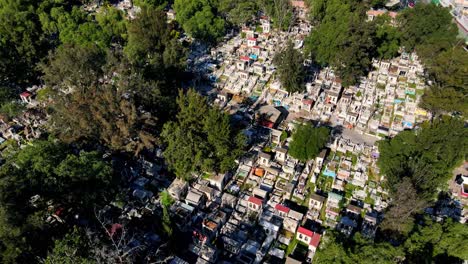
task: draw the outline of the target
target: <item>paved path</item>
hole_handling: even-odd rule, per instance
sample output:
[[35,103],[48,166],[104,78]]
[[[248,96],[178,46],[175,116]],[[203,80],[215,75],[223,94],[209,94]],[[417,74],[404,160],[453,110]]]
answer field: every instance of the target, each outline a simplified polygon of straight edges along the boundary
[[354,142],[359,143],[365,143],[369,145],[374,145],[376,141],[381,140],[377,137],[365,134],[361,134],[361,133],[354,130],[344,128],[342,134],[343,138],[349,139]]

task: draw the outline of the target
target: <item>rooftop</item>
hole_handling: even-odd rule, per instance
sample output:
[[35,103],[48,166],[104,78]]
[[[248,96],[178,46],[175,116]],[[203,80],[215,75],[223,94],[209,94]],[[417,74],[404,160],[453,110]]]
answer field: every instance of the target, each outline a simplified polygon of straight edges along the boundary
[[251,196],[248,198],[248,202],[259,205],[260,206],[262,205],[263,201],[260,199],[253,196]]

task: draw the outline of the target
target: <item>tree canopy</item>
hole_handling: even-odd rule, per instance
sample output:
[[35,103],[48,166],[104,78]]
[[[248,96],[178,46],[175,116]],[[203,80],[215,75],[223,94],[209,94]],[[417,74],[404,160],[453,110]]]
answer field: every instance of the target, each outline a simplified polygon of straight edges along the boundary
[[456,40],[457,30],[456,26],[452,21],[452,17],[446,8],[431,4],[418,4],[413,8],[403,10],[398,18],[402,35],[402,45],[409,50],[418,49],[426,45],[433,45],[433,49],[448,49]]
[[304,86],[306,72],[304,65],[304,59],[302,54],[298,50],[294,49],[294,46],[292,42],[289,42],[285,48],[278,52],[275,56],[273,61],[277,67],[277,71],[279,79],[284,89],[290,93],[301,92],[305,91],[305,84]]
[[415,213],[419,213],[436,195],[439,188],[444,187],[451,175],[451,171],[458,162],[466,158],[468,139],[468,132],[463,121],[453,118],[444,117],[422,125],[418,131],[403,131],[393,138],[379,142],[380,157],[377,163],[382,174],[386,176],[391,193],[394,199],[386,215],[387,226],[384,222],[384,227],[404,233],[411,229],[412,217]]
[[218,6],[219,12],[223,14],[226,18],[228,22],[238,26],[245,24],[254,18],[257,13],[259,8],[257,1],[245,0],[220,0]]
[[422,106],[435,114],[458,111],[466,115],[468,111],[466,77],[468,73],[468,54],[463,50],[462,41],[457,39],[458,30],[448,9],[438,6],[430,4],[418,4],[412,9],[405,9],[398,17],[401,33],[401,44],[409,51],[414,50],[416,51],[428,72],[430,80],[435,84],[429,88],[423,97]]
[[200,95],[195,90],[191,89],[185,94],[181,91],[177,100],[179,110],[175,121],[165,124],[162,135],[163,140],[167,145],[164,155],[168,164],[179,178],[189,178],[192,172],[208,171],[209,172],[225,172],[233,168],[235,159],[242,153],[245,142],[245,138],[241,132],[236,131],[231,127],[229,117],[227,114],[216,108],[208,106],[206,99]]
[[314,258],[314,263],[378,263],[457,263],[467,258],[467,246],[464,240],[468,233],[468,228],[464,225],[448,219],[440,223],[426,219],[419,224],[415,228],[401,245],[395,246],[386,241],[378,242],[373,242],[362,237],[360,233],[357,233],[350,239],[335,231],[328,232],[322,241],[319,248]]
[[[24,148],[13,152],[6,156],[5,164],[0,169],[0,222],[2,222],[0,230],[0,256],[2,263],[19,262],[28,262],[38,256],[44,255],[47,246],[56,232],[45,223],[47,216],[51,214],[49,206],[51,200],[53,206],[59,206],[53,210],[72,210],[76,213],[85,213],[96,205],[106,201],[106,196],[111,192],[112,170],[108,163],[102,160],[99,153],[82,151],[75,154],[72,149],[65,145],[51,140],[46,141],[37,140]],[[31,198],[37,195],[38,199],[32,202]]]
[[193,37],[199,39],[210,42],[214,42],[221,38],[225,31],[225,20],[218,15],[216,1],[204,0],[197,1],[187,0],[174,0],[174,9],[176,12],[176,18],[184,30]]
[[[144,86],[139,75],[128,73],[125,65],[117,61],[117,65],[113,65],[114,59],[110,54],[107,58],[97,49],[78,46],[67,46],[66,48],[60,49],[52,56],[48,65],[44,65],[45,79],[47,84],[54,88],[53,98],[51,127],[53,132],[66,142],[85,141],[97,141],[113,150],[139,153],[144,147],[152,148],[156,139],[154,136],[156,120],[150,113],[139,108],[140,104],[139,96],[147,96],[143,94],[138,94]],[[81,77],[85,74],[86,78]]]
[[287,31],[293,23],[294,19],[293,10],[291,4],[289,0],[258,0],[258,3],[261,10],[270,17],[273,23],[273,27],[274,27],[280,30]]
[[366,22],[363,12],[363,6],[355,1],[342,1],[332,0],[330,1],[316,1],[312,6],[312,14],[318,22],[318,26],[316,30],[312,31],[310,35],[306,40],[306,53],[311,55],[312,59],[322,66],[329,65],[335,67],[345,86],[355,84],[361,76],[365,75],[370,68],[371,64],[371,60],[375,53],[374,30],[373,24]]
[[345,264],[358,263],[369,264],[378,262],[379,263],[395,263],[403,254],[402,250],[393,246],[389,243],[385,242],[381,243],[375,243],[362,237],[360,233],[356,233],[352,239],[348,239],[344,237],[336,231],[331,231],[326,234],[314,258],[314,263],[338,263]]
[[316,128],[309,124],[299,125],[294,132],[292,136],[292,140],[289,146],[289,154],[293,157],[303,162],[313,159],[317,156],[322,148],[324,148],[328,140],[330,133],[330,129],[324,127],[320,127]]

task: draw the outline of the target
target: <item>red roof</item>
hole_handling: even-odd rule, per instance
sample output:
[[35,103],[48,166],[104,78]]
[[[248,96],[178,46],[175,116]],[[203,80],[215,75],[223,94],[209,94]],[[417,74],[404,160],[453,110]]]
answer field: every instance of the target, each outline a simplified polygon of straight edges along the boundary
[[277,204],[275,207],[276,210],[286,213],[289,213],[290,209],[287,207],[280,204]]
[[307,236],[309,237],[313,237],[314,232],[311,231],[303,227],[299,227],[297,231],[297,232]]
[[312,105],[313,104],[313,100],[311,99],[305,99],[304,98],[303,103],[307,105]]
[[241,55],[240,60],[245,61],[250,61],[250,58],[247,56],[242,56]]
[[317,248],[320,241],[321,235],[317,233],[313,233],[312,239],[311,240],[309,244],[314,247]]
[[260,47],[258,46],[254,46],[251,48],[260,49]]
[[254,204],[256,204],[260,206],[262,205],[262,200],[258,198],[251,196],[250,196],[248,200],[248,202],[250,202]]
[[466,197],[468,197],[468,191],[467,193],[468,188],[468,184],[467,183],[463,183],[461,187],[461,191],[460,192],[461,196]]
[[251,37],[247,39],[251,41],[256,41],[258,39]]
[[31,96],[31,93],[30,93],[26,91],[20,94],[21,97],[25,97],[26,98]]
[[274,127],[274,123],[270,121],[262,120],[263,121],[259,122],[260,125],[264,127],[271,128],[272,128]]

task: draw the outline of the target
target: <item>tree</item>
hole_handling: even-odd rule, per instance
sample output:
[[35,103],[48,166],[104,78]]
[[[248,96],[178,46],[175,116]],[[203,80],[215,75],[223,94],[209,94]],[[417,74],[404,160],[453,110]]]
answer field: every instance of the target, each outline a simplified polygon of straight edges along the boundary
[[[0,169],[0,222],[5,229],[0,229],[0,257],[3,263],[31,263],[35,259],[44,255],[59,230],[48,225],[45,220],[54,212],[61,217],[66,217],[67,210],[73,210],[74,214],[86,215],[91,207],[102,204],[111,193],[112,170],[108,163],[103,161],[97,152],[82,152],[75,154],[68,146],[52,141],[37,140],[23,148],[14,151],[5,156],[5,163]],[[51,214],[51,206],[54,210]]]
[[396,185],[392,194],[393,199],[385,214],[385,217],[381,226],[383,230],[391,230],[396,232],[397,234],[404,235],[408,234],[412,230],[415,215],[422,212],[427,207],[428,203],[426,199],[419,197],[417,191],[413,186],[409,178],[404,178],[401,183]]
[[229,22],[237,26],[241,26],[254,18],[258,11],[257,1],[241,0],[220,0],[218,6],[219,12],[223,14]]
[[451,87],[440,87],[439,85],[435,85],[427,88],[422,98],[423,99],[420,106],[428,110],[436,116],[449,112],[454,112],[458,111],[465,115],[468,115],[468,108],[467,93],[463,92]]
[[312,31],[310,35],[306,38],[305,45],[306,54],[310,54],[312,59],[322,66],[329,65],[335,67],[345,86],[355,84],[359,78],[367,73],[371,65],[371,59],[375,54],[374,33],[375,30],[371,23],[366,22],[362,10],[362,4],[355,1],[344,1],[331,0],[329,1],[318,1],[313,5],[316,9],[325,10],[325,14],[319,16],[320,22],[316,30]]
[[51,35],[58,35],[60,42],[55,44],[96,45],[102,49],[105,49],[111,46],[111,44],[118,43],[122,44],[125,38],[126,32],[126,21],[124,17],[123,12],[113,7],[101,7],[95,16],[94,20],[92,16],[88,16],[79,6],[72,6],[57,2],[52,3],[48,2],[42,4],[39,9],[41,13],[39,14],[43,30]]
[[[420,47],[427,45],[432,45],[431,51],[426,53],[427,54],[434,52],[437,53],[441,50],[450,48],[456,40],[457,32],[457,28],[452,22],[452,17],[447,9],[437,5],[419,3],[413,8],[405,9],[398,17],[398,21],[402,36],[402,44],[406,49],[410,51],[414,49],[418,51]],[[425,57],[430,58],[430,56],[422,56]]]
[[386,214],[383,227],[406,235],[411,229],[414,214],[421,212],[434,198],[440,188],[444,188],[451,175],[451,171],[459,161],[466,157],[467,139],[467,132],[463,121],[453,118],[445,117],[422,125],[420,131],[404,131],[393,138],[379,142],[380,157],[377,163],[380,168],[381,174],[386,176],[393,200]]
[[449,218],[440,223],[427,219],[420,225],[416,226],[415,230],[404,243],[404,245],[408,261],[412,263],[432,262],[435,258],[437,263],[454,263],[466,259],[468,256],[468,244],[467,246],[464,239],[468,234],[468,228],[466,225],[455,222]]
[[87,87],[97,85],[99,79],[103,74],[103,68],[106,62],[106,56],[96,45],[85,46],[87,47],[76,45],[67,44],[60,47],[53,53],[49,55],[48,62],[45,64],[39,64],[44,74],[42,78],[48,87],[54,88],[58,88],[71,91],[83,87]]
[[177,120],[164,125],[162,137],[167,146],[164,155],[168,164],[178,177],[185,178],[189,178],[192,172],[208,171],[211,172],[225,172],[234,167],[236,158],[240,156],[245,143],[245,139],[242,133],[237,132],[231,127],[229,118],[227,114],[216,108],[208,106],[205,98],[200,95],[194,90],[190,89],[185,96],[180,90],[178,101],[179,111],[177,115]]
[[161,8],[161,9],[167,6],[167,4],[168,4],[166,0],[134,0],[133,3],[134,5],[142,7],[148,7]]
[[435,57],[433,58],[433,62],[429,64],[427,69],[429,73],[436,82],[442,86],[447,87],[452,87],[461,92],[466,96],[467,92],[466,81],[466,76],[468,76],[468,56],[467,52],[460,47],[457,46],[446,51],[440,53]]
[[468,114],[468,103],[466,99],[468,93],[468,89],[466,85],[466,77],[468,73],[468,54],[464,51],[462,47],[457,46],[446,51],[440,53],[433,58],[430,58],[427,63],[427,71],[429,74],[429,78],[434,81],[434,85],[428,88],[423,97],[423,101],[421,102],[421,106],[429,110],[435,115],[444,113],[445,112],[453,112],[458,111],[465,115]]
[[393,58],[397,55],[400,48],[400,32],[398,28],[390,24],[390,16],[386,15],[376,17],[375,24],[376,29],[375,32],[376,36],[376,41],[378,58],[388,60]]
[[0,1],[0,84],[10,86],[11,84],[20,83],[25,84],[36,80],[37,76],[37,72],[35,69],[35,64],[48,53],[46,49],[47,44],[40,26],[37,14],[35,13],[36,1],[29,0],[15,1]]
[[292,24],[294,19],[293,10],[289,0],[259,0],[259,5],[263,11],[265,13],[272,19],[273,25],[276,28],[280,30],[287,31]]
[[145,63],[148,56],[157,56],[163,52],[170,37],[168,27],[166,21],[166,14],[160,10],[148,7],[149,8],[143,8],[136,19],[129,23],[128,28],[128,43],[125,47],[125,53],[132,62]]
[[[152,87],[144,91],[146,97],[156,91],[162,97],[169,96],[171,101],[169,105],[166,100],[163,108],[165,112],[172,112],[167,110],[175,108],[173,102],[177,94],[177,90],[172,88],[180,83],[180,76],[185,69],[186,51],[177,39],[172,33],[173,24],[166,24],[166,14],[158,9],[150,7],[144,7],[136,19],[132,20],[128,25],[128,42],[124,49],[124,53],[127,59],[135,69],[135,74],[141,74],[143,79],[147,82],[146,86]],[[152,100],[146,109],[151,109],[156,105],[161,104],[161,100],[156,101]]]
[[466,77],[468,66],[468,56],[460,45],[461,41],[457,40],[457,28],[448,9],[438,6],[430,4],[418,4],[412,9],[407,9],[398,16],[399,26],[402,38],[402,45],[408,50],[415,50],[423,63],[424,63],[430,78],[436,85],[430,87],[424,96],[421,106],[429,110],[437,115],[446,112],[458,111],[462,113],[466,114],[468,110],[468,106],[465,99],[467,95],[466,81]]
[[185,31],[193,37],[208,42],[215,42],[223,36],[225,31],[225,22],[222,18],[218,16],[216,6],[214,1],[204,0],[199,1],[183,0],[174,0],[174,9],[176,12],[176,19],[182,26]]
[[444,118],[434,120],[433,123],[426,122],[416,134],[414,131],[405,131],[399,134],[392,139],[379,142],[380,157],[377,163],[380,167],[381,173],[387,177],[390,188],[394,188],[403,178],[409,177],[420,195],[429,198],[433,198],[436,190],[444,185],[450,176],[450,172],[456,164],[466,156],[467,134],[468,133],[462,121],[455,118],[444,117]]
[[44,68],[46,84],[54,89],[53,97],[54,101],[51,114],[52,121],[50,126],[51,130],[66,142],[82,141],[87,142],[96,141],[115,151],[127,151],[137,154],[144,148],[152,148],[156,140],[156,120],[150,112],[146,111],[139,106],[144,103],[141,98],[149,98],[156,91],[146,92],[147,84],[142,80],[140,75],[133,73],[125,63],[111,54],[105,57],[98,48],[77,46],[62,49],[58,49]]
[[392,246],[389,242],[374,243],[365,239],[358,233],[348,240],[336,231],[332,231],[327,233],[323,239],[320,246],[314,257],[314,263],[341,263],[345,264],[358,263],[366,263],[370,264],[378,262],[379,263],[396,263],[398,259],[402,258],[403,254],[401,248]]
[[305,61],[302,55],[298,50],[294,49],[293,43],[289,42],[285,48],[278,52],[275,56],[273,61],[277,67],[277,72],[278,72],[280,81],[282,85],[289,93],[302,92],[305,90],[304,82],[306,73],[303,62]]
[[72,232],[67,234],[61,239],[54,242],[54,247],[47,257],[44,261],[45,264],[53,264],[57,263],[70,264],[90,264],[96,262],[90,258],[90,246],[85,235],[81,234],[80,230],[76,228]]
[[10,101],[12,102],[7,102],[2,104],[0,107],[0,115],[4,121],[8,121],[17,116],[25,109],[25,107],[21,102],[17,101]]
[[299,125],[294,132],[292,136],[292,140],[289,147],[289,154],[293,157],[303,162],[313,159],[319,154],[320,150],[324,147],[328,140],[330,134],[330,130],[328,128],[324,127],[315,128],[308,124],[306,125]]

